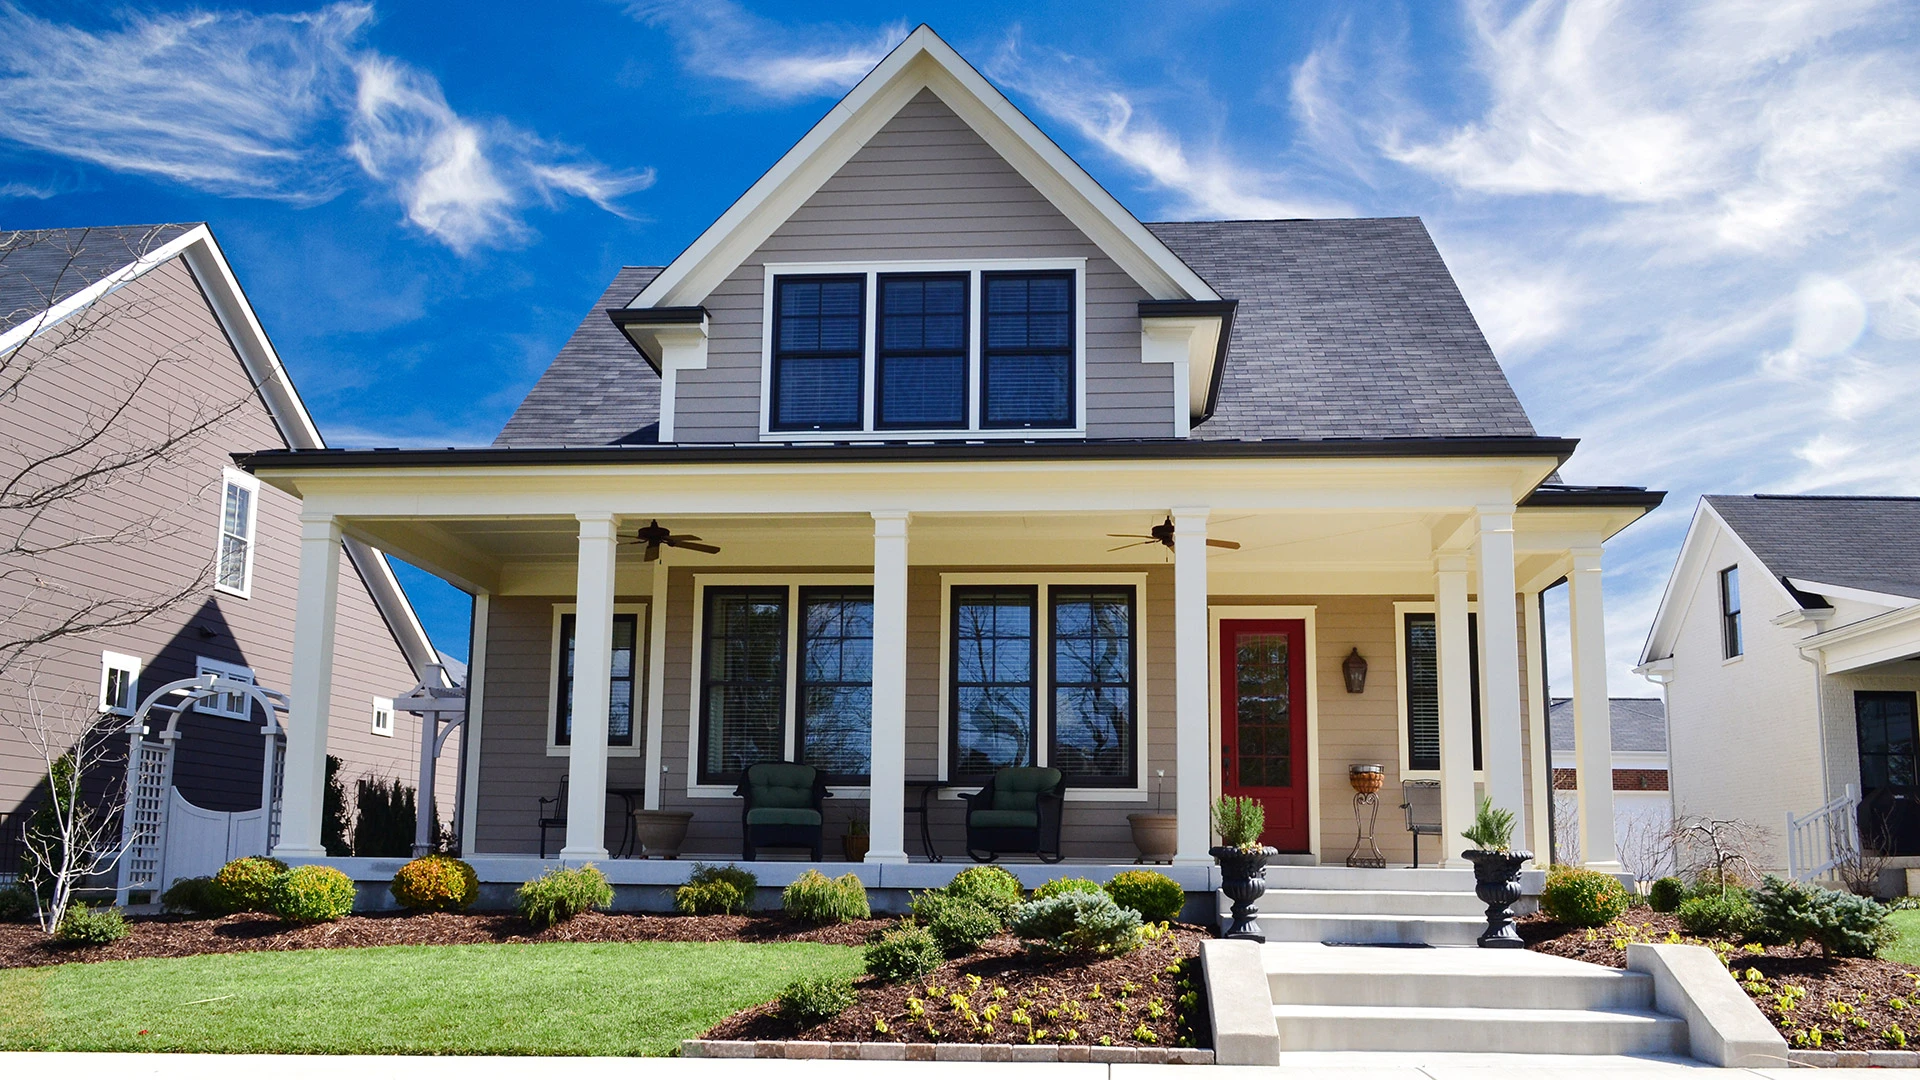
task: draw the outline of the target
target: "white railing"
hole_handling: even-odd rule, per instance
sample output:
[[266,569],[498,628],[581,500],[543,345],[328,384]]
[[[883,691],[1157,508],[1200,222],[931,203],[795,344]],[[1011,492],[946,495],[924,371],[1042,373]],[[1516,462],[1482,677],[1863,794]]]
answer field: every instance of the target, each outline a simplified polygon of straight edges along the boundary
[[1788,874],[1793,881],[1805,882],[1817,880],[1835,868],[1859,859],[1860,845],[1857,812],[1862,800],[1851,785],[1846,785],[1842,794],[1823,806],[1801,817],[1788,812],[1786,819]]

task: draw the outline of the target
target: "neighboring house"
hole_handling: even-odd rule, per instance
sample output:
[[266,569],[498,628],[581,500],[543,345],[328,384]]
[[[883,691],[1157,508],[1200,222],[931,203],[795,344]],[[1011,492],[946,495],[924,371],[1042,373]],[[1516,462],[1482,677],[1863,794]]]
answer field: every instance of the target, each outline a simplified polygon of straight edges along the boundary
[[[1612,763],[1612,792],[1616,849],[1630,870],[1667,869],[1672,861],[1662,856],[1672,821],[1668,771],[1667,730],[1664,702],[1656,698],[1612,698],[1610,702]],[[1556,809],[1556,842],[1565,850],[1569,839],[1577,840],[1577,742],[1571,698],[1554,698],[1548,710]]]
[[[8,360],[9,393],[0,398],[0,454],[10,477],[29,459],[100,437],[70,459],[83,462],[142,454],[205,419],[211,424],[142,466],[137,475],[58,501],[36,516],[27,508],[0,512],[5,537],[53,548],[42,556],[10,558],[0,591],[9,641],[45,631],[87,597],[116,601],[189,591],[173,606],[141,620],[39,645],[8,671],[4,707],[20,716],[30,689],[50,707],[130,717],[145,696],[171,682],[213,672],[285,693],[293,684],[293,628],[302,523],[300,501],[232,466],[233,452],[271,446],[310,450],[324,446],[210,230],[203,223],[0,233],[0,356]],[[353,540],[330,583],[336,593],[328,752],[342,759],[345,784],[370,775],[416,782],[418,728],[393,714],[388,700],[409,690],[437,658],[383,555]],[[237,699],[219,697],[183,717],[172,785],[205,821],[261,808],[264,717]],[[13,838],[21,815],[45,797],[43,765],[13,726],[0,725],[0,805]],[[113,544],[59,545],[84,534],[115,536]],[[174,859],[168,877],[196,868]],[[110,789],[124,780],[95,778]]]
[[[432,451],[270,450],[243,459],[265,485],[306,499],[303,582],[283,855],[318,857],[317,761],[328,741],[328,619],[341,535],[364,538],[477,594],[465,846],[492,880],[517,881],[540,844],[540,800],[568,787],[563,859],[603,859],[623,841],[616,788],[646,807],[691,814],[688,854],[740,857],[739,772],[754,760],[800,759],[827,772],[829,842],[855,818],[870,823],[869,864],[919,858],[919,807],[949,859],[961,850],[963,791],[1008,765],[1049,764],[1067,774],[1063,851],[1070,860],[1133,861],[1127,815],[1157,809],[1177,815],[1175,871],[1206,877],[1209,802],[1224,791],[1262,800],[1270,841],[1292,861],[1340,863],[1354,844],[1350,764],[1383,763],[1392,807],[1406,778],[1440,779],[1449,838],[1467,826],[1477,788],[1522,814],[1522,839],[1544,848],[1549,793],[1538,591],[1571,579],[1576,711],[1590,753],[1576,768],[1610,772],[1600,547],[1661,499],[1642,488],[1572,488],[1553,479],[1575,442],[1537,435],[1418,219],[1140,223],[931,30],[921,26],[669,266],[622,269],[491,447]],[[1610,785],[1591,792],[1592,861],[1612,864]],[[1388,810],[1378,839],[1403,864],[1413,844]],[[646,543],[654,523],[695,546]],[[1348,661],[1365,661],[1363,686],[1347,688]]]
[[1916,692],[1920,690],[1920,499],[1840,496],[1710,495],[1700,501],[1637,668],[1665,688],[1671,732],[1673,812],[1741,820],[1768,830],[1765,860],[1770,867],[1813,872],[1827,857],[1799,851],[1789,867],[1787,818],[1808,816],[1831,802],[1833,816],[1858,820],[1868,847],[1920,866],[1920,774],[1917,770]]

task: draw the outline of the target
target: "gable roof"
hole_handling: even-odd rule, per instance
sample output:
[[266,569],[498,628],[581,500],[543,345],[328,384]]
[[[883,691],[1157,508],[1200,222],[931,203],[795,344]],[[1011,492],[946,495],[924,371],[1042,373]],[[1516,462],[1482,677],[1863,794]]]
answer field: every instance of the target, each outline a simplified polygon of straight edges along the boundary
[[[1658,698],[1632,698],[1617,697],[1608,699],[1612,750],[1630,752],[1667,752],[1666,714],[1663,701]],[[1550,748],[1555,751],[1572,751],[1576,748],[1572,702],[1570,698],[1556,698],[1549,704],[1548,715]]]
[[1535,432],[1420,218],[1178,222],[1148,226],[1225,297],[1238,303],[1214,415],[1193,429],[1193,438],[1367,438],[1459,436],[1533,436]]
[[659,377],[605,313],[607,309],[623,307],[661,272],[659,267],[622,267],[516,410],[492,444],[498,447],[607,445],[657,441],[660,388]]
[[1861,496],[1802,496],[1758,494],[1745,496],[1709,495],[1703,498],[1775,576],[1802,593],[1822,593],[1821,586],[1883,595],[1893,600],[1920,601],[1920,498]]
[[[287,445],[295,450],[324,449],[326,445],[206,223],[169,224],[10,231],[0,234],[0,354],[19,345],[152,270],[180,257],[187,265]],[[410,666],[422,678],[439,657],[383,553],[349,537],[344,548]]]
[[726,211],[646,286],[627,306],[643,308],[697,305],[911,99],[925,90],[931,90],[1151,296],[1161,300],[1218,300],[1214,291],[959,54],[923,23],[895,48]]

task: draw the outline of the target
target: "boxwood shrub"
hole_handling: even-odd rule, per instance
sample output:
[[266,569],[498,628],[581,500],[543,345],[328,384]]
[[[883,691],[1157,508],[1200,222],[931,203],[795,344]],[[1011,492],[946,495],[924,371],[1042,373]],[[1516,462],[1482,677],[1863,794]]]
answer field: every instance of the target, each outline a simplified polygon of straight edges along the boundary
[[478,890],[477,874],[469,864],[457,858],[435,854],[412,860],[400,868],[390,883],[389,890],[402,907],[414,911],[461,911],[471,906],[477,898]]
[[1618,919],[1629,907],[1628,893],[1618,879],[1604,872],[1568,866],[1555,866],[1547,875],[1540,903],[1543,911],[1556,921],[1579,927],[1599,927]]
[[975,951],[982,942],[998,933],[1003,927],[1002,920],[972,899],[942,890],[930,890],[914,898],[911,907],[915,920],[926,928],[947,957],[956,957]]
[[960,871],[942,891],[953,897],[971,901],[995,917],[1001,926],[1005,925],[1022,901],[1023,891],[1018,878],[1003,868],[991,866],[976,866]]
[[1665,876],[1654,881],[1650,887],[1647,898],[1648,905],[1653,911],[1661,913],[1673,913],[1686,898],[1686,889],[1684,883],[1679,877]]
[[356,890],[352,879],[338,869],[320,865],[304,865],[289,870],[276,881],[273,890],[273,913],[288,922],[306,924],[339,920],[352,911]]
[[1116,875],[1106,886],[1105,891],[1119,906],[1137,911],[1144,921],[1152,923],[1170,922],[1178,918],[1186,902],[1186,892],[1180,884],[1167,875],[1152,870],[1129,870]]
[[105,945],[126,937],[129,931],[122,912],[116,907],[89,908],[84,902],[75,902],[68,907],[53,935],[57,942],[67,945]]
[[808,976],[795,980],[784,989],[778,998],[778,1010],[781,1016],[798,1027],[811,1027],[836,1017],[854,1005],[858,997],[850,979],[837,976]]
[[1031,899],[1043,899],[1069,892],[1098,893],[1103,891],[1101,884],[1085,878],[1062,878],[1048,881],[1035,888],[1031,895]]
[[1718,888],[1700,892],[1683,901],[1675,911],[1682,928],[1695,936],[1727,938],[1746,935],[1755,931],[1758,925],[1758,918],[1748,890],[1737,886],[1728,886],[1723,894]]
[[288,864],[276,858],[261,856],[249,856],[230,861],[213,877],[213,886],[218,889],[221,905],[228,912],[254,912],[273,913],[274,891],[281,877],[289,871]]
[[928,929],[910,922],[906,922],[884,932],[867,946],[864,953],[865,970],[869,974],[888,982],[898,982],[919,979],[938,969],[944,958],[944,951]]
[[228,896],[226,891],[217,886],[211,877],[187,877],[176,881],[161,895],[161,905],[165,912],[205,917],[228,914]]

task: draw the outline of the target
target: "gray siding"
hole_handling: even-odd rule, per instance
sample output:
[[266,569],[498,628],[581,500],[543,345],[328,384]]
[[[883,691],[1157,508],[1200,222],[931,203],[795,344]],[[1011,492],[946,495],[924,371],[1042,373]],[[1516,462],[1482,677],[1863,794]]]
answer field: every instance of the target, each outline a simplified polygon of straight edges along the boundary
[[750,442],[758,439],[761,385],[764,266],[769,262],[931,259],[1084,257],[1088,260],[1086,328],[1087,430],[1091,438],[1169,437],[1173,434],[1171,366],[1140,363],[1138,304],[1147,294],[928,89],[912,100],[704,301],[712,316],[708,369],[678,374],[674,433],[678,442]]
[[[110,530],[151,517],[159,524],[152,538],[106,547],[81,548],[34,561],[35,570],[60,586],[106,593],[149,594],[189,582],[207,566],[215,549],[223,469],[231,452],[286,445],[182,259],[152,271],[89,308],[90,331],[62,351],[64,363],[43,368],[19,397],[0,400],[0,462],[28,448],[57,446],[120,396],[155,361],[167,360],[124,421],[125,445],[147,444],[169,424],[211,405],[240,401],[242,407],[213,430],[140,478],[62,505],[33,527],[39,541]],[[187,603],[139,625],[101,633],[88,640],[65,639],[39,656],[37,686],[69,707],[95,705],[103,649],[143,658],[142,692],[193,674],[196,655],[251,667],[262,685],[284,691],[289,683],[299,541],[299,500],[263,485],[259,496],[253,585],[249,599],[217,593],[209,585]],[[349,783],[362,774],[416,779],[418,730],[410,717],[398,720],[394,739],[371,735],[371,698],[405,692],[415,677],[350,561],[343,554],[329,745]],[[175,765],[180,788],[189,799],[212,810],[250,809],[258,805],[262,739],[257,724],[217,717],[190,717]],[[37,797],[41,766],[13,728],[0,724],[0,810],[12,810]],[[0,608],[16,626],[51,617],[45,608],[18,610],[25,596],[21,581],[0,580]],[[42,359],[65,331],[56,327],[30,343],[20,359]],[[440,786],[450,807],[458,739],[443,754]],[[0,709],[24,708],[14,686],[0,688]],[[0,514],[0,529],[11,535],[21,521]]]

